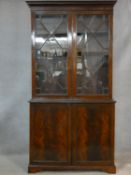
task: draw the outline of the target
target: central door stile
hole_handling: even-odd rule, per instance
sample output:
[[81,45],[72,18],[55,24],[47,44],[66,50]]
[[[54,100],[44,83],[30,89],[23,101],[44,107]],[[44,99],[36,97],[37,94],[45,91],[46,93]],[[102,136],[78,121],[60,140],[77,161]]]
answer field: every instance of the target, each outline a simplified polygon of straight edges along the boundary
[[72,104],[71,103],[67,105],[69,105],[69,126],[68,130],[69,136],[68,135],[69,139],[69,144],[70,142],[69,146],[68,150],[68,152],[69,150],[68,155],[70,159],[70,165],[72,165],[72,152],[73,148],[72,143]]
[[71,165],[73,165],[74,161],[74,154],[75,156],[74,149],[75,137],[74,126],[76,121],[74,115],[74,103],[73,103],[71,104],[70,105],[70,109],[71,119],[70,117],[71,121],[70,119],[71,123]]
[[68,95],[70,99],[72,96],[72,48],[73,50],[72,46],[73,48],[72,39],[72,15],[70,12],[68,15],[68,49],[69,47],[68,54]]
[[77,28],[76,24],[77,26],[76,21],[76,15],[74,12],[72,15],[72,96],[75,97],[76,97],[76,69],[77,69],[76,67],[77,63],[76,65],[77,57]]
[[69,46],[68,59],[68,79],[69,89],[68,93],[71,98],[75,96],[76,92],[76,15],[73,13],[69,13],[68,18],[68,42]]

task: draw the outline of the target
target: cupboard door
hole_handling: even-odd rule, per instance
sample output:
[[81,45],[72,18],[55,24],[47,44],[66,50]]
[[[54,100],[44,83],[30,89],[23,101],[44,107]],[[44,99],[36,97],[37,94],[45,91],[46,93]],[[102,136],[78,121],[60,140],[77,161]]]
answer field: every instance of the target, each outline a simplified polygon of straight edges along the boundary
[[109,24],[108,15],[78,15],[77,18],[77,50],[76,71],[76,95],[82,96],[99,95],[108,95],[109,93],[109,53],[110,49],[109,28]]
[[69,116],[69,109],[68,105],[60,104],[31,104],[31,125],[30,129],[31,133],[30,147],[31,155],[31,162],[52,163],[65,163],[70,162],[70,150],[69,152],[70,146],[70,130],[69,125],[70,127]]
[[113,132],[114,110],[114,106],[111,104],[75,104],[77,105],[73,105],[73,116],[72,120],[73,130],[72,129],[73,135],[73,163],[81,163],[98,162],[96,161],[103,162],[108,161],[108,162],[113,160]]
[[35,61],[35,68],[34,66],[35,72],[35,78],[34,83],[36,87],[35,88],[35,94],[40,95],[48,96],[53,95],[51,96],[58,95],[64,96],[68,95],[68,67],[69,61],[68,57],[69,57],[68,53],[69,51],[68,30],[68,16],[64,14],[57,14],[52,12],[51,14],[46,14],[41,11],[37,11],[35,14],[35,18],[34,31],[35,31],[34,38],[34,45],[35,55],[34,53]]

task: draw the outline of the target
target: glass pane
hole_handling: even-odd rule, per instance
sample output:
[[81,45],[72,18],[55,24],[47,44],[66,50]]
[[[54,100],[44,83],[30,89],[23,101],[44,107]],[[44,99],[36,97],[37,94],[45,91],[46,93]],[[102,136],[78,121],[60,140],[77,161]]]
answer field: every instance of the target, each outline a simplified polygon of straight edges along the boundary
[[62,95],[67,94],[67,54],[68,50],[67,39],[67,16],[63,15],[49,15],[41,14],[40,12],[36,15],[35,36],[36,60],[36,93],[38,94],[57,95]]
[[109,45],[108,26],[108,17],[106,16],[98,15],[100,16],[93,15],[89,15],[89,16],[85,15],[81,15],[77,17],[77,94],[80,95],[103,95],[108,94],[108,51]]

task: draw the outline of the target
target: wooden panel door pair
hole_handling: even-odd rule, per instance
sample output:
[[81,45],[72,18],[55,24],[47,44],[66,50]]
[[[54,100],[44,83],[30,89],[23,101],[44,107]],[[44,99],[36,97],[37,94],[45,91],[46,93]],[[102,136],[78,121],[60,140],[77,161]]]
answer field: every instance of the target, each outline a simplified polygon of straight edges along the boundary
[[30,148],[31,154],[30,163],[40,163],[46,165],[55,165],[53,164],[60,165],[90,165],[96,163],[108,165],[113,161],[113,138],[114,114],[114,104],[31,104],[31,149]]

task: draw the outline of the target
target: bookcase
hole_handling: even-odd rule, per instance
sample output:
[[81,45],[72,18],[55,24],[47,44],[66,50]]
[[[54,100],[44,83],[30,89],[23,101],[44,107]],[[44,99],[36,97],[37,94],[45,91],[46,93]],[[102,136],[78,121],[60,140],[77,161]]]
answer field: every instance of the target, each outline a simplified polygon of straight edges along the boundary
[[114,163],[114,140],[115,102],[112,97],[112,63],[113,59],[112,55],[113,23],[113,7],[116,0],[90,0],[86,1],[27,1],[31,11],[32,32],[31,36],[32,40],[32,98],[30,101],[30,152],[29,173],[47,170],[100,170],[115,174],[116,170]]

